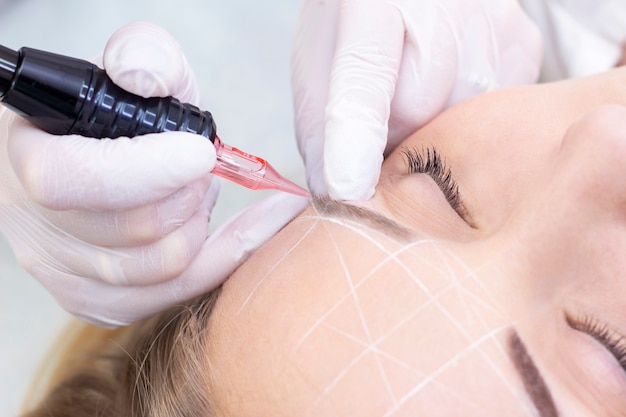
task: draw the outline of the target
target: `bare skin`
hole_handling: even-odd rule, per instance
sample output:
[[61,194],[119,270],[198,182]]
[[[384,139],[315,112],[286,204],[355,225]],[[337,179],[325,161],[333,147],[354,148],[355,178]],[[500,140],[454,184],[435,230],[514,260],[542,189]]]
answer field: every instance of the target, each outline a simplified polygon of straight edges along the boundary
[[[374,199],[366,202],[349,202],[382,215],[396,226],[331,206],[311,206],[261,249],[225,283],[209,326],[212,386],[207,388],[219,415],[228,416],[543,416],[620,416],[626,413],[626,373],[620,363],[625,363],[626,300],[626,108],[626,70],[620,69],[595,77],[486,94],[453,107],[407,139],[386,159]],[[444,195],[434,173],[409,173],[406,153],[415,149],[425,161],[427,150],[436,149],[457,184],[461,205]]]

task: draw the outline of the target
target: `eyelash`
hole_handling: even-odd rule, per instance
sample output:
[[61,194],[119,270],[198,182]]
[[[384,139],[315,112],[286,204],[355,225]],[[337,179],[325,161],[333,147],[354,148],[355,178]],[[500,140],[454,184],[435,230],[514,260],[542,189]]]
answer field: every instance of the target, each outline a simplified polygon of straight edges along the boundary
[[610,329],[604,324],[591,317],[587,316],[576,320],[566,316],[567,324],[573,329],[587,334],[592,337],[606,347],[609,351],[617,360],[620,364],[622,368],[626,371],[626,338]]
[[458,185],[452,176],[450,169],[446,166],[445,162],[439,155],[435,148],[420,149],[416,148],[404,148],[403,153],[407,162],[409,174],[418,174],[420,173],[429,175],[435,182],[442,191],[446,199],[452,208],[456,211],[459,216],[471,225],[469,213],[463,204],[460,193],[458,189]]

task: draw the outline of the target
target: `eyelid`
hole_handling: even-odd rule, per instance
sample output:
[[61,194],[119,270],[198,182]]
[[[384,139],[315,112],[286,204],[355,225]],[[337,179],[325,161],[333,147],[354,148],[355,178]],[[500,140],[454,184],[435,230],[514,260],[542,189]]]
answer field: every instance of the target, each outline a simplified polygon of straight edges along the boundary
[[441,190],[453,210],[471,227],[477,229],[476,225],[464,204],[456,182],[452,176],[451,171],[434,147],[430,147],[425,149],[414,148],[403,148],[402,152],[408,167],[407,173],[412,174],[425,174],[430,176]]
[[579,318],[573,318],[566,314],[566,323],[573,329],[582,332],[588,335],[604,346],[618,362],[626,374],[626,337],[611,329],[605,324],[592,317],[586,315]]

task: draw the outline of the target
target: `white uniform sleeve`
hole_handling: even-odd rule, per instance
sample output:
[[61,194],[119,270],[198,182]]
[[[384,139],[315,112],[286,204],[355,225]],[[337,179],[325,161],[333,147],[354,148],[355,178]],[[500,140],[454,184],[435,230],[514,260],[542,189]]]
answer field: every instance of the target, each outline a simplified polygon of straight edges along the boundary
[[541,74],[541,81],[552,81],[560,79],[587,76],[610,69],[618,62],[622,54],[622,48],[626,41],[626,0],[520,0],[520,4],[541,30],[544,40],[544,57]]

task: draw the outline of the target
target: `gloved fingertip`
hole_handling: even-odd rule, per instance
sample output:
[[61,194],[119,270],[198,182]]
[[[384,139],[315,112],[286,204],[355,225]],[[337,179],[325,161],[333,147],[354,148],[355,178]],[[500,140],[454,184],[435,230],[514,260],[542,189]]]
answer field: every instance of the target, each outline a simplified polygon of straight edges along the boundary
[[107,44],[103,56],[103,64],[108,74],[116,84],[127,90],[144,97],[164,97],[173,94],[178,87],[180,80],[186,76],[187,68],[187,63],[181,51],[180,44],[164,29],[149,22],[135,22],[122,27],[112,35]]
[[210,236],[208,244],[219,244],[223,247],[230,247],[229,256],[233,262],[238,263],[245,259],[264,242],[274,235],[308,206],[310,202],[308,198],[284,193],[279,193],[254,204],[237,214]]
[[286,193],[279,193],[270,197],[255,204],[242,212],[236,219],[238,229],[244,231],[254,231],[253,235],[269,236],[275,233],[290,220],[306,208],[310,201],[309,198]]
[[325,196],[329,195],[329,191],[323,176],[320,172],[312,172],[307,174],[307,183],[309,187],[310,191],[312,195],[321,196]]
[[335,200],[346,201],[350,200],[359,201],[369,200],[375,194],[375,186],[368,183],[342,182],[335,182],[329,181],[328,188],[328,194],[331,199]]
[[[329,194],[323,174],[324,170],[324,162],[322,156],[308,154],[305,156],[306,176],[307,184],[312,195],[325,196]],[[311,156],[315,156],[315,158],[311,158]]]
[[[145,164],[154,164],[151,169],[161,168],[160,181],[181,180],[183,184],[209,174],[213,169],[217,159],[214,146],[209,140],[202,136],[185,132],[168,132],[159,134],[154,134],[133,138],[132,142],[136,142],[146,149],[140,160]],[[135,149],[135,153],[140,152]]]
[[299,213],[310,203],[310,198],[286,193],[279,193],[261,202],[260,205],[261,210],[267,213],[275,212],[276,211],[280,214],[281,212],[285,214],[286,218]]
[[160,152],[171,152],[170,158],[173,160],[180,160],[181,162],[192,155],[210,170],[213,168],[217,159],[216,151],[213,143],[205,137],[197,134],[179,131],[168,132],[138,136],[132,139],[134,141],[146,140],[143,145],[148,149],[155,145],[157,141],[159,142]]
[[361,121],[357,123],[345,122],[337,122],[328,123],[326,131],[327,135],[324,152],[324,177],[330,198],[341,200],[366,200],[373,196],[378,181],[383,160],[383,154],[386,144],[387,130],[377,125],[369,125]]

